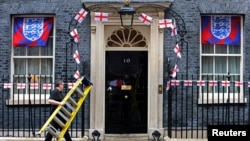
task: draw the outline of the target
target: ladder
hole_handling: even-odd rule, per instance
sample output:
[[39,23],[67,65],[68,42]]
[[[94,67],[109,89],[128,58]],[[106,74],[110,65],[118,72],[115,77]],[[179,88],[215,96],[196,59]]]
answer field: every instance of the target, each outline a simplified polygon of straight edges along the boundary
[[[64,101],[67,108],[64,107],[66,106],[58,105],[58,106],[55,111],[54,111],[46,122],[37,134],[37,135],[41,135],[44,131],[47,131],[55,137],[57,138],[57,141],[62,141],[64,135],[68,129],[78,112],[82,105],[82,104],[92,88],[92,84],[93,85],[87,78],[81,77],[82,78],[78,79],[74,85],[66,95],[63,100]],[[51,121],[55,121],[62,129],[59,131],[49,123],[53,122]],[[76,92],[80,95],[78,101],[75,101],[72,97],[72,95]],[[83,91],[78,87],[81,86],[82,83],[86,86]],[[57,116],[58,115],[63,118],[66,122],[67,123],[62,122]]]

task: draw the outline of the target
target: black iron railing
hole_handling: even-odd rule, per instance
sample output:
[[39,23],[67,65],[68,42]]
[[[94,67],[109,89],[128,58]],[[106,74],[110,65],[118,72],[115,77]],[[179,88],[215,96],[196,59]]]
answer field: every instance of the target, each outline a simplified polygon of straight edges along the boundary
[[172,138],[207,138],[207,125],[250,125],[250,113],[249,111],[250,107],[249,103],[250,95],[250,81],[242,81],[234,80],[229,81],[229,79],[221,80],[197,80],[196,77],[189,77],[192,79],[183,79],[188,77],[182,76],[178,76],[177,78],[169,80],[166,84],[166,94],[164,99],[165,105],[169,106],[164,110],[169,110],[164,113],[164,116],[167,121],[164,126],[168,132],[168,136]]
[[[164,127],[167,131],[169,138],[207,138],[207,125],[250,125],[250,106],[249,102],[250,98],[250,80],[236,81],[232,78],[229,82],[228,79],[215,81],[207,80],[198,80],[197,77],[190,76],[190,77],[178,76],[175,78],[168,81],[170,86],[163,94],[164,101],[163,106],[163,119]],[[43,83],[38,83],[39,91],[31,89],[30,85],[28,88],[30,93],[23,93],[22,89],[18,89],[17,91],[12,91],[17,85],[17,83],[9,83],[7,77],[0,82],[0,123],[0,137],[33,137],[35,133],[39,131],[50,115],[50,107],[46,102],[49,96],[50,91],[52,88],[48,90],[44,90]],[[87,121],[84,110],[84,104],[70,127],[70,132],[73,138],[83,137],[86,126],[83,121]],[[65,82],[65,93],[69,88],[69,84],[73,82],[74,81]],[[27,86],[32,83],[24,83]],[[43,133],[40,137],[45,135]],[[191,78],[189,79],[183,79],[185,78]],[[12,84],[9,86],[6,84]]]
[[[0,82],[0,123],[1,121],[0,128],[0,137],[44,137],[46,132],[38,136],[37,133],[49,117],[51,112],[50,105],[46,102],[49,97],[50,93],[54,87],[53,81],[47,81],[41,82],[41,79],[31,82],[29,76],[26,77],[28,81],[24,82],[20,82],[10,83],[8,77],[3,76]],[[69,128],[72,138],[79,138],[84,136],[85,126],[85,118],[84,108],[84,103],[77,115]],[[75,81],[73,78],[71,82],[70,80],[62,77],[54,79],[59,79],[63,80],[65,85],[64,90],[65,95],[69,91]],[[37,76],[39,79],[40,77],[38,74]],[[68,80],[68,82],[65,81]]]

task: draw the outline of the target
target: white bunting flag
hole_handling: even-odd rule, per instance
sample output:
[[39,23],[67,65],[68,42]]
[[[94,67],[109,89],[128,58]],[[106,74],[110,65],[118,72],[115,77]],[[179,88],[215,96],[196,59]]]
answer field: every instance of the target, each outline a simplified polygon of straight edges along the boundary
[[74,18],[78,23],[81,23],[84,19],[88,13],[88,11],[86,11],[86,10],[82,8],[76,15]]
[[95,12],[95,21],[107,22],[108,20],[108,13],[99,12]]
[[147,25],[150,25],[152,21],[152,17],[149,16],[143,13],[141,13],[141,14],[138,18],[140,21]]
[[43,85],[43,89],[47,90],[51,89],[51,84],[49,83],[44,83]]
[[77,70],[74,75],[75,80],[76,79],[80,79],[81,76],[78,70]]
[[73,56],[77,64],[80,64],[80,57],[77,50],[76,50]]
[[170,28],[168,27],[172,28],[173,25],[172,20],[173,19],[162,19],[160,20],[159,21],[159,28]]
[[4,89],[11,88],[12,88],[12,83],[4,83]]
[[79,36],[77,30],[78,29],[74,29],[74,30],[70,32],[71,37],[73,37],[75,43],[78,43],[80,41]]
[[177,57],[181,58],[181,54],[179,45],[177,43],[176,46],[174,48],[174,52],[176,53]]

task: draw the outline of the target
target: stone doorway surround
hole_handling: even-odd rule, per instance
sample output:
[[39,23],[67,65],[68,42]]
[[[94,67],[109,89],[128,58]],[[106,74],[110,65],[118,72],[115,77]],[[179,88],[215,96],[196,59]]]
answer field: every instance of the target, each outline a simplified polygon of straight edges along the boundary
[[[131,2],[129,6],[136,8],[136,13],[134,17],[134,25],[133,23],[135,29],[140,29],[144,27],[148,28],[148,32],[144,32],[142,36],[148,37],[148,49],[147,47],[148,55],[148,124],[146,137],[153,140],[152,133],[153,131],[158,130],[164,138],[163,119],[163,53],[163,40],[164,34],[163,30],[158,28],[158,19],[164,19],[164,11],[162,7],[169,8],[171,4],[170,2],[158,3],[135,3]],[[106,135],[105,134],[105,59],[106,43],[107,37],[111,35],[112,31],[113,30],[105,28],[112,26],[115,28],[119,28],[121,24],[119,14],[111,8],[103,6],[90,11],[91,17],[91,51],[90,80],[94,83],[94,87],[91,91],[90,98],[90,128],[88,132],[90,138],[92,139],[92,133],[95,129],[101,133],[100,139],[104,139]],[[96,22],[93,17],[94,17],[94,12],[109,12],[109,18],[108,22]],[[138,20],[138,16],[142,13],[145,13],[153,18],[153,21],[150,26],[145,25]],[[123,2],[117,3],[118,2],[110,3],[101,3],[102,4],[107,4],[119,10],[122,5],[123,7]],[[86,7],[92,7],[100,5],[100,3],[82,1]],[[120,50],[128,50],[124,48]],[[160,8],[154,7],[159,6]]]

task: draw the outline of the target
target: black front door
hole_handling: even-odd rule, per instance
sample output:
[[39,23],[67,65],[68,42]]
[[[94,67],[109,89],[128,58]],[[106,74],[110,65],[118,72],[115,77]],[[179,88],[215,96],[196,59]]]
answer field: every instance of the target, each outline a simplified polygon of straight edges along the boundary
[[105,84],[106,88],[105,97],[105,132],[114,134],[117,133],[147,133],[147,83],[148,69],[147,64],[148,56],[146,51],[106,51],[106,80]]

